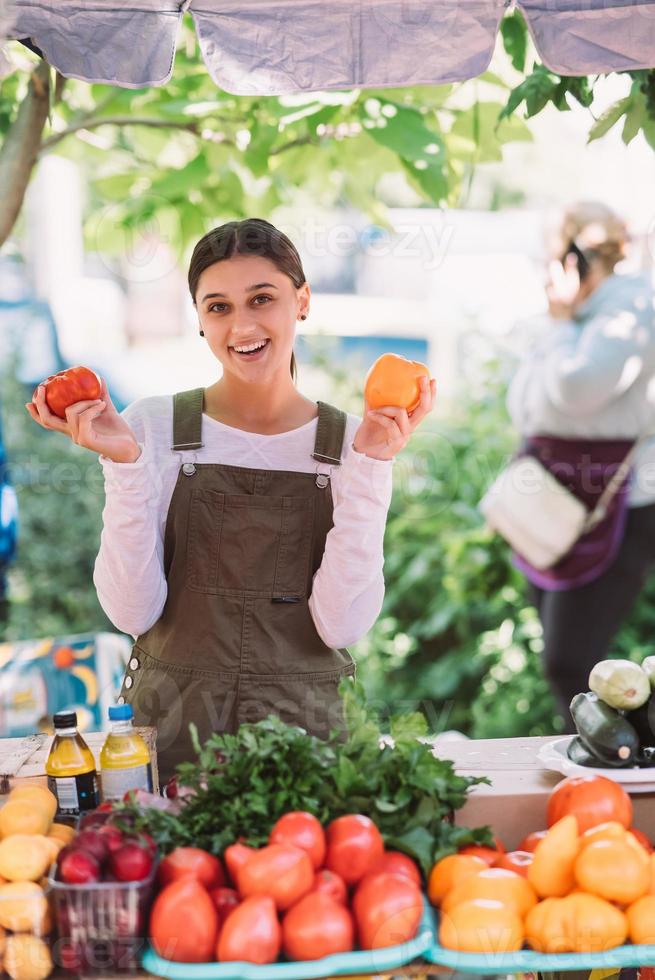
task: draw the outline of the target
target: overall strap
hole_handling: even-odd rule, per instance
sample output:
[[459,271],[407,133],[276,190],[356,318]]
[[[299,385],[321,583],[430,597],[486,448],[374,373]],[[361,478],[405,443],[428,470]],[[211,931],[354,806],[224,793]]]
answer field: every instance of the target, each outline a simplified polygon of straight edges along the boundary
[[341,465],[341,456],[346,425],[346,413],[325,402],[318,401],[319,413],[314,450],[311,456],[318,461],[334,465]]
[[204,389],[203,387],[175,393],[173,405],[173,450],[199,449],[202,445],[201,436]]

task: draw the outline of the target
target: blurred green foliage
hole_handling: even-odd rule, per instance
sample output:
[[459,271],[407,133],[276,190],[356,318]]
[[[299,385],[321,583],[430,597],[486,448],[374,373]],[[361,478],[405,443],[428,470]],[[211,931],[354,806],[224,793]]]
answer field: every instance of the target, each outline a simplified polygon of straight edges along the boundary
[[93,567],[99,544],[104,496],[102,471],[96,455],[73,444],[68,438],[45,430],[33,422],[24,406],[32,394],[15,379],[10,369],[0,380],[2,396],[3,427],[11,478],[19,498],[19,535],[18,558],[9,571],[9,620],[2,638],[9,641],[99,630],[114,629],[98,603],[92,580]]

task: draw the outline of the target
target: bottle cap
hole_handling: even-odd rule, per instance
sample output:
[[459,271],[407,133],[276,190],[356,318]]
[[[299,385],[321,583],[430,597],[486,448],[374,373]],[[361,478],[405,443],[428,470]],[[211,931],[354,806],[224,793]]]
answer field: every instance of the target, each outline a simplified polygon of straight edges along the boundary
[[77,713],[74,711],[58,711],[53,716],[53,720],[55,729],[77,727]]
[[130,720],[133,718],[133,710],[131,705],[127,703],[124,704],[109,706],[108,712],[110,721]]

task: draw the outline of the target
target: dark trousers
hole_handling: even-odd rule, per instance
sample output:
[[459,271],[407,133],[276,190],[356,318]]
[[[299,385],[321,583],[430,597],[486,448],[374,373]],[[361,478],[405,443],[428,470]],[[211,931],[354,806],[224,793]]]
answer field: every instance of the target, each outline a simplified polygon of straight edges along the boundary
[[543,655],[545,671],[555,695],[559,712],[564,717],[568,733],[575,730],[569,711],[570,701],[576,693],[588,690],[588,677],[593,664],[607,658],[615,635],[632,608],[655,564],[655,504],[630,509],[623,541],[618,556],[608,570],[595,580],[581,587],[560,592],[548,591],[529,585],[529,597],[536,607],[542,624],[545,646]]

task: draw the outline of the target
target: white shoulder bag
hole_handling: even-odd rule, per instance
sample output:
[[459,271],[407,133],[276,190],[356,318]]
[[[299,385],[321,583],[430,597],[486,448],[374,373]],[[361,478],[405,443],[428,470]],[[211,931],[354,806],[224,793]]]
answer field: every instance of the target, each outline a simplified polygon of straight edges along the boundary
[[537,569],[544,570],[553,567],[569,552],[581,536],[589,532],[605,518],[611,501],[627,477],[638,447],[655,433],[650,433],[636,441],[608,483],[595,506],[591,511],[547,470],[535,457],[528,455],[517,457],[501,472],[480,501],[479,507],[488,525],[500,534],[513,549]]

